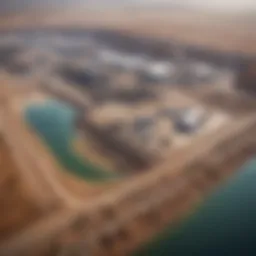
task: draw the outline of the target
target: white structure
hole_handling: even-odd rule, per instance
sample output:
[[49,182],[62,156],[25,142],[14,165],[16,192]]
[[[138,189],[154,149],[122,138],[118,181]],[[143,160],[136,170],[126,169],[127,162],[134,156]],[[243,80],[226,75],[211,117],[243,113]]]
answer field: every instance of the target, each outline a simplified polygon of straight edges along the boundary
[[192,133],[197,131],[205,122],[207,118],[206,112],[203,109],[199,108],[190,108],[181,112],[176,121],[175,120],[175,125],[178,131],[188,133]]
[[103,50],[99,50],[98,56],[99,60],[103,62],[103,64],[114,66],[122,68],[126,70],[140,70],[145,68],[147,64],[147,59],[143,56],[137,55],[133,55],[126,53],[113,50],[109,49],[101,49]]
[[177,70],[174,64],[169,62],[163,61],[153,61],[147,65],[146,73],[154,79],[158,80],[167,79],[171,77],[172,76],[174,76]]

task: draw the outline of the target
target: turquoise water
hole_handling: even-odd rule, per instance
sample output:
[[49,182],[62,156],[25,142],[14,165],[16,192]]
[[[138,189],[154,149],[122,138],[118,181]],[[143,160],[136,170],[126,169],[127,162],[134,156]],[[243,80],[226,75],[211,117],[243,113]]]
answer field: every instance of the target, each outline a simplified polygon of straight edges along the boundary
[[211,196],[206,201],[197,211],[182,224],[177,227],[168,227],[163,233],[148,244],[134,255],[140,256],[151,256],[155,255],[164,256],[217,256],[221,255],[230,256],[239,255],[243,256],[256,255],[256,160],[254,159],[246,163],[236,175],[226,184],[221,187]]
[[30,104],[25,111],[25,118],[27,122],[38,134],[46,143],[64,169],[75,175],[90,181],[102,181],[115,179],[118,175],[112,172],[109,172],[94,165],[85,159],[76,152],[72,146],[72,142],[76,135],[75,122],[77,116],[76,111],[66,104],[52,100],[53,101],[48,101],[44,104]]

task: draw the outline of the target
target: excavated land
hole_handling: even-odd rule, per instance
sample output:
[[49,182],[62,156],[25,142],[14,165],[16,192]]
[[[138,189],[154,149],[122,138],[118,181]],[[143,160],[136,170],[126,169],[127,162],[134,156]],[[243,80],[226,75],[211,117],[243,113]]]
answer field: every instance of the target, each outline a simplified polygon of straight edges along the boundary
[[39,219],[42,215],[41,209],[34,204],[33,200],[30,195],[30,191],[27,191],[23,184],[22,185],[20,174],[19,176],[18,168],[12,157],[9,149],[1,134],[0,143],[0,166],[1,170],[0,185],[0,190],[1,194],[0,203],[2,211],[0,216],[2,220],[0,226],[0,240],[2,241],[7,239],[21,230],[30,225],[37,219]]
[[[31,192],[33,204],[42,209],[51,209],[56,213],[49,217],[42,218],[40,222],[16,236],[3,246],[2,251],[6,253],[30,250],[32,244],[39,244],[42,248],[42,253],[59,250],[63,247],[67,249],[67,240],[71,251],[74,246],[85,247],[95,255],[119,255],[120,251],[131,252],[140,244],[146,241],[156,233],[160,232],[167,223],[175,222],[190,212],[205,196],[209,192],[228,177],[247,159],[255,153],[255,131],[256,119],[252,112],[240,115],[230,110],[234,117],[229,122],[209,134],[203,135],[184,148],[171,152],[169,158],[143,172],[111,184],[90,186],[86,182],[68,174],[64,174],[45,146],[39,141],[37,137],[24,123],[21,117],[22,106],[28,102],[26,99],[41,100],[43,93],[33,93],[34,89],[25,89],[25,95],[22,90],[5,103],[5,109],[3,117],[3,134],[19,167],[19,171],[27,190]],[[32,235],[40,229],[40,234]],[[81,240],[86,240],[86,245]],[[44,238],[49,240],[43,242]],[[52,245],[49,241],[54,241]]]
[[[184,86],[175,82],[163,86],[162,94],[168,91],[170,85],[174,86],[173,90],[214,111],[224,113],[230,118],[219,127],[194,137],[184,146],[168,152],[168,157],[155,162],[117,181],[95,185],[66,172],[62,168],[36,133],[24,121],[23,108],[29,102],[43,101],[47,98],[52,98],[69,103],[81,113],[90,110],[97,103],[91,95],[99,92],[65,80],[56,74],[56,66],[49,65],[53,70],[43,70],[41,76],[32,74],[21,67],[12,61],[17,49],[6,55],[0,51],[1,69],[5,69],[5,75],[1,79],[2,89],[0,93],[2,111],[1,116],[0,164],[5,171],[0,178],[1,204],[9,210],[2,212],[1,218],[7,220],[0,225],[0,254],[4,256],[17,255],[60,255],[64,252],[69,255],[86,251],[93,255],[128,255],[140,245],[146,242],[163,229],[167,224],[176,223],[189,214],[203,201],[205,197],[232,175],[240,166],[256,152],[256,134],[255,100],[236,91],[234,87],[218,81],[216,86],[207,87],[208,82],[200,86]],[[95,13],[75,15],[68,11],[65,15],[56,13],[52,16],[40,15],[33,26],[30,21],[35,19],[29,15],[3,20],[0,25],[3,29],[29,27],[28,36],[35,27],[44,28],[43,32],[50,35],[63,28],[63,35],[72,35],[76,38],[90,33],[100,42],[115,49],[132,54],[142,53],[156,60],[165,60],[172,57],[178,46],[188,59],[210,63],[221,69],[231,69],[234,73],[256,53],[255,40],[251,23],[242,19],[235,25],[227,17],[220,20],[197,14],[178,13],[174,15],[145,13],[114,13],[110,11],[100,15]],[[54,83],[47,81],[47,77],[54,77]],[[197,24],[198,19],[208,21]],[[166,94],[166,102],[172,98]],[[82,125],[89,127],[82,119]],[[33,78],[24,79],[26,75]]]
[[[40,244],[46,252],[70,249],[69,246],[85,247],[95,255],[118,255],[119,251],[124,251],[128,253],[135,249],[139,244],[146,241],[162,229],[165,225],[172,222],[176,222],[183,216],[187,215],[205,196],[209,192],[218,184],[227,178],[247,159],[255,153],[255,122],[238,134],[230,137],[214,147],[204,157],[196,161],[188,163],[186,166],[180,166],[181,169],[177,174],[178,168],[172,172],[169,164],[158,169],[158,173],[152,173],[143,179],[137,179],[136,183],[125,186],[121,189],[114,190],[106,195],[98,198],[97,202],[86,202],[83,207],[72,213],[68,210],[65,212],[46,220],[29,231],[25,232],[10,244],[11,248],[5,248],[6,251],[24,250],[28,250],[32,244]],[[52,239],[55,237],[55,243],[49,245],[48,243],[41,244],[39,239]],[[38,233],[38,228],[41,230],[40,235]],[[152,199],[148,200],[150,194]],[[37,235],[33,237],[35,231]],[[85,244],[81,241],[86,241]]]

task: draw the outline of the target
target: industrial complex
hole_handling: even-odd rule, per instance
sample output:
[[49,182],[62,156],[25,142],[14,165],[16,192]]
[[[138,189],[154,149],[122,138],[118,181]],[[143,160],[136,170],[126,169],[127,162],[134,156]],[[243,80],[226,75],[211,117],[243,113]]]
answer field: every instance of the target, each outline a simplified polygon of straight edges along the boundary
[[[2,32],[0,40],[0,72],[1,88],[0,95],[1,113],[0,164],[5,171],[0,178],[0,191],[11,199],[3,202],[12,214],[0,229],[0,255],[27,255],[28,251],[34,255],[84,255],[79,253],[86,251],[90,255],[129,255],[169,224],[178,222],[192,211],[211,192],[256,152],[256,102],[253,94],[256,77],[255,60],[249,56],[215,51],[211,49],[199,49],[192,46],[148,38],[106,30],[49,29],[36,32],[32,29],[12,33]],[[22,206],[19,213],[15,211],[18,202]]]

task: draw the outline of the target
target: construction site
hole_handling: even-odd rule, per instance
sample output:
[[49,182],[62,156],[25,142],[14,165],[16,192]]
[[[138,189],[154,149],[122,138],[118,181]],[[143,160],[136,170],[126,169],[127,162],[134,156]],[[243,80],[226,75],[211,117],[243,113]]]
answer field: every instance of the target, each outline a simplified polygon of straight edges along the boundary
[[71,255],[130,255],[168,225],[177,223],[190,214],[213,191],[227,180],[242,164],[256,154],[256,103],[254,98],[256,75],[256,67],[254,58],[243,53],[218,51],[211,48],[200,48],[187,44],[178,44],[168,39],[157,40],[149,37],[138,37],[136,33],[105,30],[65,29],[20,30],[15,33],[3,32],[0,41],[0,77],[1,85],[0,98],[1,110],[0,165],[3,171],[0,178],[1,204],[6,210],[1,212],[1,218],[6,220],[0,224],[0,255]]

